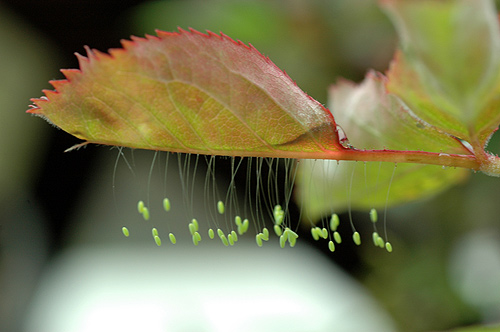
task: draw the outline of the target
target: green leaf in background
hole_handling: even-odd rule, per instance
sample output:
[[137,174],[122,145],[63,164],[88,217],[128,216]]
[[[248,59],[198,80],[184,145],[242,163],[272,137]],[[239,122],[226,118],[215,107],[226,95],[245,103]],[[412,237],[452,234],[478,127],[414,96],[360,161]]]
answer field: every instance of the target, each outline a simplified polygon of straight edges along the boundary
[[473,146],[475,151],[481,151],[489,138],[500,122],[499,102],[500,80],[500,28],[494,4],[488,0],[424,1],[384,1],[384,7],[395,25],[399,35],[403,53],[398,55],[388,75],[389,80],[388,89],[402,99],[418,117],[445,132],[468,142]]
[[381,74],[371,71],[367,75],[364,81],[359,85],[343,80],[330,88],[329,101],[330,99],[329,109],[347,134],[349,141],[352,146],[368,149],[410,150],[454,154],[466,154],[470,152],[462,143],[444,132],[418,118],[396,95],[388,93],[385,86],[389,80]]
[[[371,72],[359,86],[341,81],[330,92],[330,110],[347,135],[351,145],[357,148],[401,150],[432,151],[444,156],[451,154],[474,154],[479,161],[496,158],[483,150],[488,140],[500,122],[499,102],[500,72],[500,29],[492,1],[463,0],[453,1],[406,1],[390,0],[382,3],[394,22],[400,38],[403,52],[398,51],[387,76]],[[392,165],[373,163],[354,166],[349,163],[334,163],[326,161],[300,163],[297,194],[304,207],[306,217],[315,220],[334,211],[339,212],[350,206],[356,209],[366,209],[393,205],[433,195],[463,180],[468,172],[461,169],[443,169],[433,166],[398,164],[397,169]],[[487,173],[494,173],[499,165],[485,161],[481,169]],[[390,183],[391,193],[387,192]]]
[[[463,169],[448,169],[444,172],[441,167],[417,164],[398,164],[396,171],[394,164],[369,162],[355,164],[347,162],[325,161],[301,161],[296,185],[300,188],[297,192],[298,201],[302,203],[305,216],[315,221],[323,215],[346,210],[349,204],[355,209],[383,208],[386,204],[394,205],[433,195],[465,179],[470,171]],[[468,150],[457,140],[422,121],[413,115],[409,109],[394,95],[388,94],[385,88],[386,77],[371,71],[360,85],[343,80],[330,89],[330,103],[329,108],[338,122],[349,135],[349,141],[353,146],[379,150],[383,149],[429,151],[447,154],[467,154]],[[388,186],[392,178],[391,191],[388,197]]]

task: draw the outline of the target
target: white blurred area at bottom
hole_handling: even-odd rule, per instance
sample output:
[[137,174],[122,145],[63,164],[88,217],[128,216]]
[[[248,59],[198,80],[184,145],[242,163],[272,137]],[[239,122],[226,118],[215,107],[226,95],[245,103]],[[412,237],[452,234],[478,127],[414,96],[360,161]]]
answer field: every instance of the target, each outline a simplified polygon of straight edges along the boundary
[[362,287],[323,257],[305,245],[281,249],[276,240],[259,249],[253,242],[240,241],[231,249],[207,239],[201,245],[164,243],[160,248],[152,245],[75,246],[65,252],[48,267],[26,317],[25,332],[32,332],[169,331],[197,331],[201,332],[246,331],[337,331],[395,331],[394,325],[387,315]]
[[451,255],[448,268],[451,284],[464,301],[478,310],[483,315],[483,324],[497,323],[500,319],[500,235],[496,229],[486,228],[480,228],[465,235],[457,240]]
[[[189,173],[182,175],[197,186],[182,184],[177,166],[182,169],[186,159],[177,160],[172,156],[169,163],[169,177],[165,178],[163,170],[150,172],[152,152],[134,150],[134,177],[122,161],[113,175],[116,154],[108,153],[101,173],[95,175],[81,201],[80,213],[76,214],[77,220],[68,226],[67,239],[69,246],[47,266],[25,317],[25,332],[87,332],[132,331],[205,332],[218,331],[327,332],[394,331],[393,322],[363,287],[299,238],[295,247],[280,248],[278,238],[273,236],[260,248],[256,245],[252,224],[249,231],[233,247],[225,247],[218,238],[210,240],[207,235],[209,217],[204,217],[206,197],[205,181],[206,171],[197,171],[195,178]],[[183,191],[184,187],[191,188],[188,194],[193,213],[200,222],[201,243],[195,248],[188,230]],[[137,211],[137,182],[146,184],[150,199],[151,220],[145,221]],[[151,227],[157,227],[163,243],[158,248],[152,238]],[[219,221],[224,229],[231,229],[223,220],[234,218],[229,208]],[[162,208],[162,197],[170,197],[172,208],[167,214]],[[177,236],[177,244],[171,245],[167,235],[170,231]],[[225,195],[227,184],[218,176],[217,183]],[[126,224],[130,231],[130,238],[125,238],[120,230]],[[110,194],[111,179],[115,179],[114,195]],[[150,181],[143,179],[149,174],[153,175]]]

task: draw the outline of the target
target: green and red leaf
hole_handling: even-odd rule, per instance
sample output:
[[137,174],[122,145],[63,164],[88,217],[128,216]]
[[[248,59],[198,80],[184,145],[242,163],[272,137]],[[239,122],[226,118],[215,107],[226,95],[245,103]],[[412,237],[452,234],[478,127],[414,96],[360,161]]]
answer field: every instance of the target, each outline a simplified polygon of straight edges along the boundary
[[287,156],[290,152],[306,155],[310,152],[337,151],[343,149],[338,140],[335,121],[328,110],[307,95],[283,72],[251,46],[236,42],[224,35],[181,30],[177,33],[158,32],[158,37],[137,38],[123,42],[123,49],[111,49],[109,55],[87,48],[88,58],[79,55],[80,70],[62,70],[67,80],[51,82],[57,91],[44,91],[48,99],[33,99],[36,107],[30,112],[42,116],[71,134],[88,142],[137,148],[193,153],[232,155],[258,155]]

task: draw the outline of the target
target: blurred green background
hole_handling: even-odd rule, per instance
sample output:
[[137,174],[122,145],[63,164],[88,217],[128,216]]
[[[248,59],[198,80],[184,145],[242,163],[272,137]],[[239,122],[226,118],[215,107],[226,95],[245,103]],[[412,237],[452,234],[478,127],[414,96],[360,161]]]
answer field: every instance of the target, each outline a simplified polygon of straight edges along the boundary
[[[394,251],[391,255],[366,243],[358,247],[345,243],[332,255],[324,245],[307,241],[307,233],[302,234],[300,247],[285,251],[259,250],[252,240],[230,250],[203,243],[206,249],[187,246],[156,248],[146,227],[132,209],[146,180],[153,154],[137,151],[134,178],[122,162],[116,173],[116,191],[112,187],[116,150],[94,146],[71,153],[62,153],[78,140],[25,113],[31,97],[40,97],[42,89],[50,89],[49,80],[63,78],[57,69],[78,67],[73,52],[83,53],[83,44],[102,50],[119,46],[119,39],[154,33],[154,29],[174,30],[179,26],[224,33],[256,47],[290,75],[303,90],[326,105],[326,88],[341,76],[359,82],[369,68],[385,71],[397,44],[392,26],[373,0],[292,0],[240,1],[218,0],[122,1],[6,0],[0,3],[0,152],[0,299],[0,331],[95,331],[101,329],[177,331],[263,330],[276,331],[416,331],[447,330],[474,324],[500,322],[500,180],[472,173],[469,181],[436,197],[388,210],[387,227]],[[369,235],[372,229],[366,212],[353,213],[357,229]],[[120,233],[121,225],[135,225],[136,239],[125,239]],[[161,175],[149,189],[151,197],[162,198]],[[489,150],[499,151],[499,139],[493,137]],[[180,196],[178,184],[171,183],[172,196]],[[184,229],[186,225],[181,222],[170,227]],[[196,195],[203,201],[202,189]]]

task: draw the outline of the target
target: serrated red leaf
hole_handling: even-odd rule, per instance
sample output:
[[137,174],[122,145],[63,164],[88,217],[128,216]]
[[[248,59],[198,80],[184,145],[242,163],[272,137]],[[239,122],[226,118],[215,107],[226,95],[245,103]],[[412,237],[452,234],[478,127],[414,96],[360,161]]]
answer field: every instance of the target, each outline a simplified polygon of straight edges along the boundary
[[289,157],[298,158],[346,150],[339,142],[335,122],[330,112],[319,103],[300,90],[288,76],[252,46],[233,40],[224,34],[218,35],[211,32],[205,34],[192,30],[180,30],[174,33],[158,31],[158,36],[135,37],[122,43],[124,49],[111,49],[108,54],[87,48],[87,57],[77,55],[81,70],[62,70],[67,80],[51,81],[56,91],[44,91],[47,99],[33,99],[35,106],[29,112],[43,117],[72,135],[92,143],[191,153],[230,155]]

